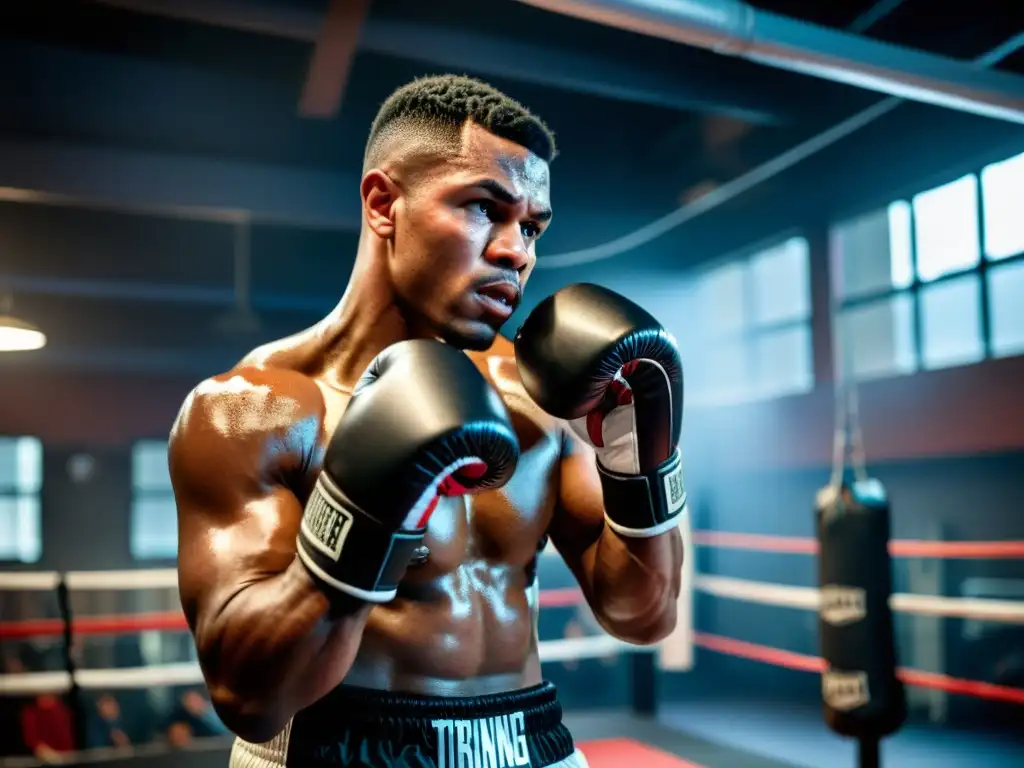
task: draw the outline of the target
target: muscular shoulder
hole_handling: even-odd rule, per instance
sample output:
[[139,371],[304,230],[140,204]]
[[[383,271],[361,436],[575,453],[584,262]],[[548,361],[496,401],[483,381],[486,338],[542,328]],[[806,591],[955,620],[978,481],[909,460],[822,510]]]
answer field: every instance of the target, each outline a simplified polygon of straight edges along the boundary
[[233,475],[239,480],[247,479],[256,484],[265,483],[271,473],[300,469],[308,463],[316,447],[323,422],[324,400],[314,379],[294,371],[250,366],[241,366],[228,372],[210,378],[197,385],[185,399],[171,432],[169,454],[172,482],[183,489],[197,482],[204,485],[211,473],[222,478]]

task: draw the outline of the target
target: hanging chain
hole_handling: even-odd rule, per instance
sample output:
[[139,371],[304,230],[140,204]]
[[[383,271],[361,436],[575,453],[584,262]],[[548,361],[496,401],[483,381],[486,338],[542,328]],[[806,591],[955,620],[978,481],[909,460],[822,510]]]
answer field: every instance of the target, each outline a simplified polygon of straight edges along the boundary
[[834,284],[829,286],[829,306],[833,331],[834,353],[835,359],[841,361],[834,388],[835,408],[835,423],[833,443],[832,472],[830,485],[838,492],[843,483],[846,468],[851,467],[856,481],[867,480],[866,458],[859,409],[859,389],[851,371],[851,361],[846,355],[846,346],[842,342],[842,330],[839,326],[839,314],[836,310],[835,290]]

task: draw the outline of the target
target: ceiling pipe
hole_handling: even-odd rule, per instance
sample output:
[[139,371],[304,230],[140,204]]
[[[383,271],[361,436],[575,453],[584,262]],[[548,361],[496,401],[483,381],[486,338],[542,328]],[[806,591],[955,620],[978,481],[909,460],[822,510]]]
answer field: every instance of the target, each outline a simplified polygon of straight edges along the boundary
[[[737,198],[751,189],[777,176],[891,112],[905,102],[895,97],[887,97],[738,176],[693,201],[689,202],[640,228],[605,243],[580,250],[543,257],[537,261],[535,268],[539,270],[569,267],[608,259],[642,246],[672,230]],[[1024,31],[982,55],[972,62],[972,67],[991,68],[1024,47]]]
[[911,100],[1016,123],[1024,124],[1024,77],[1002,72],[980,71],[963,62],[792,19],[754,8],[741,0],[519,0],[528,5],[641,34],[701,48],[778,68]]

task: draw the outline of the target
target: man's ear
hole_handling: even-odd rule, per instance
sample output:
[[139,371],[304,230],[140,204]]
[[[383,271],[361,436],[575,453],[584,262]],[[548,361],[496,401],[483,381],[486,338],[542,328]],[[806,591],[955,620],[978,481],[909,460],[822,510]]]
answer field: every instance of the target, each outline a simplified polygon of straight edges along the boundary
[[368,226],[377,236],[383,239],[388,239],[393,235],[395,227],[395,208],[400,196],[400,191],[396,183],[384,172],[378,169],[373,169],[366,173],[362,180],[360,188],[363,212]]

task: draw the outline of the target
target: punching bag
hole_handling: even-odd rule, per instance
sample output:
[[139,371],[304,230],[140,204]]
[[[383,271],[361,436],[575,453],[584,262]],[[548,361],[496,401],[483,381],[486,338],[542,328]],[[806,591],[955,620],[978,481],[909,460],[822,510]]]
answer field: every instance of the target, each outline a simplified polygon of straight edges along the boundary
[[885,489],[880,482],[862,475],[854,480],[835,482],[819,491],[816,501],[816,529],[819,546],[818,570],[821,599],[819,610],[820,651],[826,665],[822,674],[822,695],[825,721],[838,734],[875,742],[899,729],[907,715],[905,691],[898,677],[892,612],[889,603],[892,591],[891,562],[888,547],[890,534],[889,503]]

